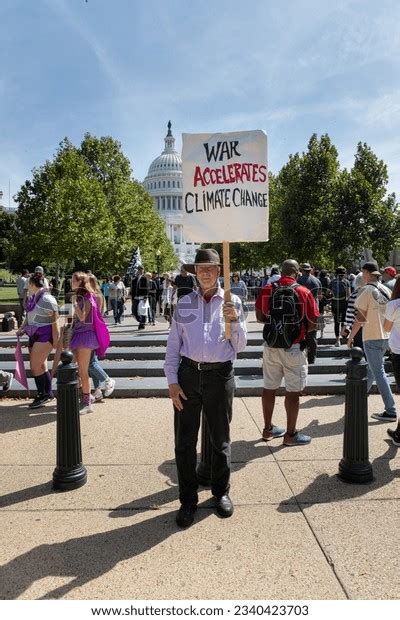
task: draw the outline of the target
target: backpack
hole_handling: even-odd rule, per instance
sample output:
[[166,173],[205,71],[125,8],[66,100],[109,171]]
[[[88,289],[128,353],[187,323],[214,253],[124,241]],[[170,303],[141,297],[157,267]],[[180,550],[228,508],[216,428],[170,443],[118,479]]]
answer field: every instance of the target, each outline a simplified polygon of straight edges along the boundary
[[349,296],[350,292],[350,285],[347,279],[342,279],[334,278],[331,282],[331,287],[333,300],[337,302],[346,302]]
[[300,334],[302,319],[302,315],[299,297],[295,289],[300,285],[296,283],[286,286],[281,286],[277,283],[272,283],[273,290],[269,302],[269,309],[267,319],[263,331],[263,337],[268,346],[274,348],[278,348],[289,349]]
[[377,301],[378,305],[386,305],[390,299],[390,294],[388,297],[386,290],[383,289],[379,284],[379,282],[375,287],[375,284],[369,283],[368,284],[368,285],[373,286],[374,290],[372,294],[373,297],[375,301]]

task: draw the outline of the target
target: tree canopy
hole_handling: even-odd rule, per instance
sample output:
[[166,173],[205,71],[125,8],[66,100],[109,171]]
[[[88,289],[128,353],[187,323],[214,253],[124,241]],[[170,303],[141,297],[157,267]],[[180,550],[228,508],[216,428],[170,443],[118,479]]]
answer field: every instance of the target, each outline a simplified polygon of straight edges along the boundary
[[[65,137],[52,159],[32,171],[32,178],[24,183],[17,195],[18,211],[14,222],[8,219],[8,214],[0,214],[0,259],[7,259],[12,269],[44,263],[48,269],[57,265],[66,270],[76,266],[91,268],[97,272],[124,272],[130,260],[133,248],[139,246],[145,269],[156,270],[156,250],[161,252],[161,269],[170,270],[177,266],[177,258],[165,232],[164,223],[154,208],[152,199],[139,182],[133,180],[130,162],[122,151],[120,143],[110,137],[96,137],[87,133],[78,148]],[[387,167],[366,143],[357,144],[353,166],[349,170],[340,166],[338,153],[329,136],[312,134],[305,152],[290,155],[287,162],[277,174],[269,173],[269,240],[264,242],[231,244],[231,266],[233,270],[257,269],[280,262],[289,257],[330,268],[342,262],[349,267],[358,260],[363,248],[370,248],[378,262],[386,263],[390,251],[400,242],[400,215],[396,195],[387,193],[388,178]]]
[[86,267],[98,272],[125,272],[134,247],[139,246],[145,269],[154,270],[156,266],[156,251],[160,249],[162,269],[175,267],[177,259],[172,246],[166,235],[163,221],[154,209],[152,199],[140,184],[133,179],[129,161],[123,153],[120,143],[110,137],[99,138],[86,134],[80,146],[76,147],[66,138],[61,142],[53,159],[32,171],[32,179],[25,182],[16,196],[18,207],[14,240],[14,250],[11,257],[11,264],[16,268],[31,262],[39,261],[47,266],[59,265],[66,270],[75,267]]
[[358,143],[353,167],[349,170],[340,168],[337,150],[326,133],[320,137],[313,133],[310,139],[306,153],[290,155],[288,161],[276,176],[269,173],[269,241],[261,243],[231,243],[231,265],[233,270],[254,268],[259,269],[275,263],[280,263],[286,258],[294,258],[301,262],[309,262],[314,265],[331,269],[342,263],[349,267],[358,262],[363,248],[371,249],[375,258],[382,264],[387,262],[390,251],[400,242],[400,220],[399,205],[394,194],[387,194],[388,175],[386,166],[365,143]]

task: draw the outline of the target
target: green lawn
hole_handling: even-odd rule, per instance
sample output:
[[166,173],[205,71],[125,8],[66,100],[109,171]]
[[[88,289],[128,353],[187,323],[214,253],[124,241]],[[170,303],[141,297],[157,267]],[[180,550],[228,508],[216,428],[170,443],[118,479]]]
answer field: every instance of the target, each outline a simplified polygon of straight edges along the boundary
[[[5,287],[0,285],[0,302],[17,302],[18,298],[16,287],[14,284],[13,286],[9,286]],[[58,300],[59,304],[64,304],[64,296],[62,292]]]
[[0,286],[0,301],[17,301],[18,297],[16,287],[15,285],[11,286]]

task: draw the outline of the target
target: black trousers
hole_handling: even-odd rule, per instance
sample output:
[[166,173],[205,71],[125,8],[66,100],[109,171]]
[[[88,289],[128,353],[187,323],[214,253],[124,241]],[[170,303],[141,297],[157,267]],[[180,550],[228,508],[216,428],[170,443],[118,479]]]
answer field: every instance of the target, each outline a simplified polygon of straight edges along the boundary
[[393,371],[396,383],[398,389],[400,389],[400,354],[397,354],[391,353],[391,359]]
[[179,498],[181,503],[195,505],[198,501],[198,484],[196,471],[197,461],[197,453],[196,449],[202,410],[207,422],[210,435],[211,447],[211,490],[213,495],[219,498],[229,491],[231,455],[230,436],[230,424],[232,417],[232,409],[234,390],[234,372],[232,362],[228,362],[223,366],[209,370],[199,370],[182,360],[178,372],[178,381],[188,400],[183,400],[184,407],[182,411],[174,410],[175,444],[175,456],[178,473],[179,491]]
[[139,301],[141,300],[136,299],[132,299],[132,316],[141,324],[145,324],[146,320],[146,316],[141,315],[138,313],[138,309]]
[[317,332],[318,331],[315,330],[308,332],[306,337],[307,353],[308,363],[312,364],[313,362],[314,364],[317,354]]
[[347,303],[342,304],[338,304],[332,301],[331,307],[334,320],[334,326],[335,334],[336,338],[339,338],[340,332],[340,328],[345,322],[346,311],[347,307]]

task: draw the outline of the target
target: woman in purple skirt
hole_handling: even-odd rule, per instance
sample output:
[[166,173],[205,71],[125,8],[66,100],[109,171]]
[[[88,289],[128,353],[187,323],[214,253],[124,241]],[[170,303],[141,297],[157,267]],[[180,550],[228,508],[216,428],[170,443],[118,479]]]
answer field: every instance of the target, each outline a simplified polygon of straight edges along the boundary
[[52,379],[47,364],[47,359],[53,348],[57,347],[59,336],[58,311],[58,305],[56,300],[44,286],[43,274],[36,273],[29,278],[28,285],[29,296],[26,305],[26,318],[17,332],[18,336],[25,334],[29,337],[30,368],[37,387],[37,394],[29,408],[34,409],[41,407],[47,402],[54,398],[52,390]]
[[73,302],[74,312],[70,348],[73,352],[78,365],[83,395],[82,405],[80,410],[81,414],[91,413],[93,411],[90,396],[90,387],[89,366],[92,352],[100,347],[96,333],[94,317],[95,307],[91,301],[95,293],[90,285],[89,276],[82,272],[75,272],[72,277],[72,286],[74,294]]

